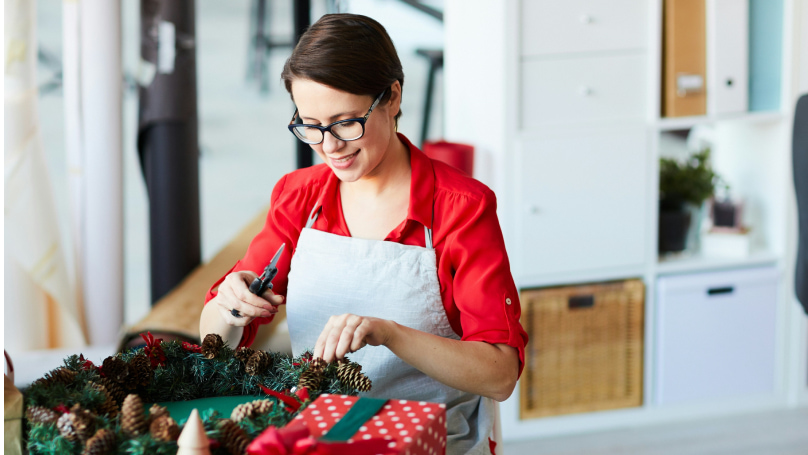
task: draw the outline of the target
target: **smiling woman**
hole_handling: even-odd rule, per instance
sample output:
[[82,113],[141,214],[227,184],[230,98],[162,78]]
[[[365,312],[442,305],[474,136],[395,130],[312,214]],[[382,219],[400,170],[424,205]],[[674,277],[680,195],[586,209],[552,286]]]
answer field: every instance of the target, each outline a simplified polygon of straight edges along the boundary
[[[495,195],[485,185],[442,163],[433,161],[396,131],[402,97],[403,71],[392,42],[381,24],[362,15],[326,15],[307,30],[284,67],[282,78],[297,107],[288,128],[300,140],[310,145],[326,163],[287,174],[275,186],[266,224],[240,261],[210,289],[200,325],[200,334],[218,333],[233,344],[251,345],[259,325],[269,323],[279,304],[285,301],[293,354],[300,355],[308,349],[329,363],[350,354],[373,382],[372,396],[447,404],[448,454],[489,453],[495,417],[494,400],[505,400],[512,392],[522,369],[527,335],[519,323],[520,307],[497,216]],[[273,289],[257,297],[247,289],[281,244],[287,245],[277,264],[278,271]],[[235,309],[242,317],[232,317]]]

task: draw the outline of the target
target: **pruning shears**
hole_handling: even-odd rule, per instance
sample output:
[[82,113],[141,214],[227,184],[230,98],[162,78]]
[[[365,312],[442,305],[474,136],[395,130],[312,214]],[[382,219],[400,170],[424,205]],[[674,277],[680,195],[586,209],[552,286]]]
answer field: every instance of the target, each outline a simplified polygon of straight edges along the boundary
[[[286,244],[282,244],[268,265],[264,269],[263,273],[254,280],[249,287],[250,292],[256,295],[261,296],[268,289],[272,289],[273,287],[272,281],[278,272],[277,264]],[[235,317],[242,317],[239,311],[233,308],[230,313]]]

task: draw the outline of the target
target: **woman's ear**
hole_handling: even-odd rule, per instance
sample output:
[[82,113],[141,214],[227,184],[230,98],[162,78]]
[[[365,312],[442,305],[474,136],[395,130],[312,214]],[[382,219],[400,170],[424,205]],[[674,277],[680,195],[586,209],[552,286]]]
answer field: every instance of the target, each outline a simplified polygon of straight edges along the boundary
[[389,115],[393,116],[397,115],[400,109],[401,102],[402,96],[402,88],[400,83],[397,79],[390,87],[391,94],[388,100]]

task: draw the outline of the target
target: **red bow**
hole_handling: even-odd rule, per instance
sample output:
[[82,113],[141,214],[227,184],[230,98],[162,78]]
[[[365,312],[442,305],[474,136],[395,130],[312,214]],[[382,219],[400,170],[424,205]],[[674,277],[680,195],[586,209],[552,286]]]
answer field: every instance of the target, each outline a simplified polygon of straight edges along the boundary
[[294,422],[281,429],[271,426],[259,435],[247,448],[247,454],[252,455],[357,455],[395,453],[388,446],[390,441],[377,438],[373,439],[356,441],[351,443],[333,442],[322,442],[312,437],[307,426],[301,422]]
[[98,369],[91,360],[87,359],[84,358],[83,354],[80,354],[80,358],[79,359],[82,363],[82,369],[87,370]]
[[187,342],[182,342],[181,346],[185,351],[195,353],[201,353],[201,346]]
[[151,333],[147,331],[147,335],[142,333],[140,335],[146,343],[144,350],[150,361],[153,369],[159,366],[164,366],[167,359],[161,345],[163,339],[155,339]]

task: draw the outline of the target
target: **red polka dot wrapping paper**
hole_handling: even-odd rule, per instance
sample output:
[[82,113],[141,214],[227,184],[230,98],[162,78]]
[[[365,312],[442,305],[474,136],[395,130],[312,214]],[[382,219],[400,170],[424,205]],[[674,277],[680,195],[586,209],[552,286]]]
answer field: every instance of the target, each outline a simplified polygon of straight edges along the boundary
[[[362,439],[378,438],[387,440],[392,453],[411,455],[444,455],[446,451],[447,434],[445,404],[400,400],[388,400],[381,410],[367,421],[347,442],[349,443]],[[294,419],[305,423],[314,437],[319,438],[326,434],[348,411],[359,398],[343,395],[322,394]]]

